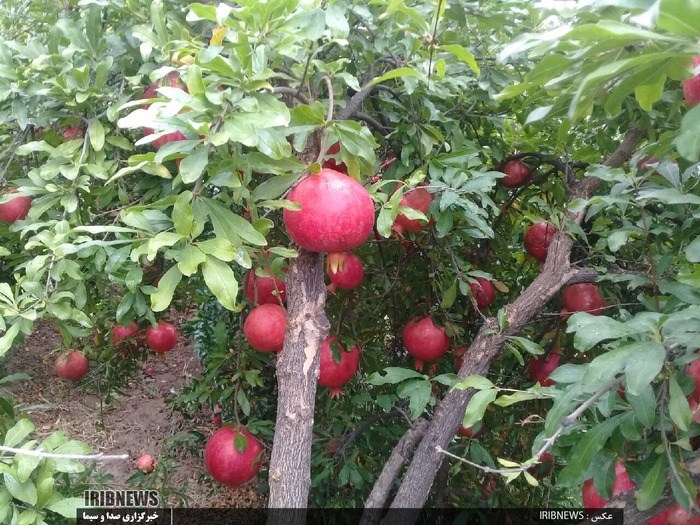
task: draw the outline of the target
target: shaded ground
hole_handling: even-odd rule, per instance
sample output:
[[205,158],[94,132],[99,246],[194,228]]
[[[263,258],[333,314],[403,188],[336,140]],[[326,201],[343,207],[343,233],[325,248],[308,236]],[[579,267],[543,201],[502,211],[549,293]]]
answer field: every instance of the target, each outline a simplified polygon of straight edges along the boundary
[[200,375],[200,366],[193,352],[191,343],[181,337],[176,347],[162,359],[150,356],[144,367],[154,374],[137,373],[130,381],[125,395],[102,407],[99,396],[61,380],[54,373],[51,351],[61,347],[62,341],[57,329],[48,322],[39,322],[22,350],[10,356],[9,362],[3,363],[1,374],[28,373],[33,379],[15,383],[9,388],[22,412],[28,413],[36,428],[34,437],[41,438],[57,430],[64,430],[69,437],[89,443],[95,452],[107,454],[129,454],[131,460],[101,463],[99,473],[113,475],[109,488],[138,488],[127,480],[136,473],[135,460],[144,453],[151,454],[159,464],[158,469],[141,483],[160,490],[169,506],[206,507],[255,507],[264,506],[261,496],[255,492],[255,481],[235,490],[229,489],[212,480],[205,471],[203,460],[204,442],[197,443],[192,431],[198,432],[207,437],[216,430],[209,414],[203,414],[191,421],[185,421],[179,413],[169,417],[164,398],[177,392],[192,378]]

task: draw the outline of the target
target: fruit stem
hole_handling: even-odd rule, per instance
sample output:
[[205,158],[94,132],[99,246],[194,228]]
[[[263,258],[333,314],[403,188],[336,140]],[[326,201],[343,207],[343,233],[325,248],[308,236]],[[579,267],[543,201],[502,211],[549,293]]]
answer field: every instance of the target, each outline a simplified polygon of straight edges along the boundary
[[[331,79],[326,75],[321,79],[325,81],[328,89],[328,109],[327,118],[325,123],[326,125],[332,121],[333,119],[334,94]],[[326,153],[327,142],[328,140],[328,136],[325,132],[322,136],[319,154],[316,162],[320,165]]]

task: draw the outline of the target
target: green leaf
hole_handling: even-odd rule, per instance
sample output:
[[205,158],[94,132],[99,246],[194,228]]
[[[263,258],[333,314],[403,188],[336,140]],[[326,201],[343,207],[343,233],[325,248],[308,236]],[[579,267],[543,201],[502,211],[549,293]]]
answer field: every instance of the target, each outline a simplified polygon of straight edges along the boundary
[[299,178],[299,175],[285,175],[273,177],[259,184],[252,192],[251,199],[256,202],[259,201],[276,199],[289,189]]
[[12,345],[16,336],[19,334],[20,326],[19,322],[15,322],[6,332],[0,339],[0,357],[6,353]]
[[527,352],[533,355],[540,355],[544,354],[544,349],[538,344],[533,342],[528,339],[523,337],[513,336],[508,336],[507,340],[516,342],[518,346]]
[[369,84],[369,86],[374,85],[390,80],[397,78],[409,76],[410,77],[419,77],[423,78],[424,76],[413,68],[401,67],[390,71],[383,75],[374,78]]
[[221,204],[211,199],[202,199],[201,202],[207,207],[215,229],[219,229],[225,237],[227,237],[232,244],[237,245],[239,238],[254,245],[263,246],[267,244],[265,237],[258,232],[250,223]]
[[470,427],[483,419],[483,416],[489,404],[495,400],[498,392],[494,389],[489,389],[487,390],[479,390],[473,395],[468,404],[462,424],[466,427]]
[[31,505],[35,505],[37,501],[37,491],[34,483],[30,480],[23,482],[19,482],[13,475],[6,473],[3,474],[4,481],[4,485],[13,497],[21,501]]
[[160,278],[157,290],[151,297],[151,309],[155,312],[163,311],[168,308],[172,300],[176,288],[182,278],[182,274],[177,266],[173,266]]
[[195,221],[190,203],[193,195],[190,191],[183,191],[177,198],[173,207],[172,218],[175,229],[177,233],[185,237],[189,237],[195,229]]
[[536,399],[549,399],[551,396],[536,393],[532,392],[517,392],[510,395],[504,395],[497,398],[494,402],[495,405],[503,407],[509,406],[525,401]]
[[105,131],[103,126],[99,119],[93,118],[90,122],[87,131],[90,143],[92,148],[95,152],[99,152],[103,149],[105,140]]
[[189,277],[197,273],[198,267],[206,261],[207,256],[198,248],[190,244],[186,244],[180,252],[177,267],[183,275]]
[[185,157],[182,160],[179,167],[179,173],[184,184],[189,184],[193,183],[202,176],[203,173],[208,164],[209,148],[207,145],[201,145],[197,147]]
[[[41,462],[43,458],[39,457],[20,454],[16,455],[17,471],[17,477],[20,482],[24,482],[28,480],[36,468]],[[34,448],[35,440],[24,445],[21,449],[30,450]]]
[[619,348],[600,355],[594,359],[586,366],[581,385],[584,392],[594,392],[601,388],[614,379],[617,374],[623,371],[632,352],[631,348]]
[[224,262],[210,255],[206,255],[206,260],[202,266],[202,272],[205,282],[222,306],[230,310],[235,311],[240,310],[236,306],[236,298],[238,291],[238,284],[235,276],[231,268]]
[[622,347],[625,349],[631,349],[632,351],[627,360],[625,367],[625,380],[626,392],[632,395],[637,395],[641,393],[661,371],[666,357],[666,351],[662,344],[650,341],[645,342],[636,343]]
[[378,386],[388,384],[396,384],[408,379],[419,378],[424,379],[428,377],[414,370],[396,367],[389,367],[384,369],[386,375],[382,376],[379,372],[375,372],[368,378],[368,382],[373,385]]
[[401,383],[397,391],[397,395],[402,398],[406,397],[407,392],[410,392],[409,397],[409,405],[411,413],[411,418],[415,420],[423,413],[432,396],[432,386],[430,381],[425,379],[416,379]]
[[83,498],[72,497],[62,499],[51,504],[46,507],[47,509],[57,513],[67,518],[75,518],[78,508],[84,507],[85,503]]
[[689,262],[696,263],[700,263],[700,236],[697,237],[690,243],[686,249],[686,257]]
[[694,0],[660,0],[658,7],[658,26],[673,35],[685,35],[697,38],[700,33],[700,4]]
[[649,385],[643,389],[639,395],[626,394],[626,399],[632,408],[635,416],[645,427],[650,428],[653,426],[656,415],[656,399],[653,388]]
[[649,472],[636,495],[637,508],[642,511],[652,508],[661,497],[666,483],[666,478],[667,458],[665,454],[660,454],[656,462]]
[[443,295],[441,304],[441,308],[445,309],[449,309],[454,303],[456,299],[457,291],[457,282],[455,279],[447,289],[448,290],[443,291]]
[[9,429],[5,435],[4,446],[11,447],[15,447],[21,443],[35,428],[34,424],[28,418],[22,418]]
[[453,386],[453,390],[465,390],[469,388],[473,388],[477,390],[481,390],[492,389],[496,386],[488,379],[482,376],[478,375],[471,375],[466,377],[458,382]]
[[584,312],[580,312],[573,315],[569,320],[567,327],[567,333],[575,332],[574,341],[574,346],[581,351],[587,351],[600,342],[606,339],[617,339],[628,335],[631,331],[626,325],[608,317],[604,316],[594,316]]
[[471,68],[474,73],[478,76],[480,76],[480,69],[472,53],[461,45],[452,44],[450,45],[444,45],[440,46],[440,50],[448,51]]
[[674,375],[669,378],[669,392],[670,396],[669,403],[669,410],[670,416],[675,425],[682,431],[687,431],[691,423],[692,418],[692,414],[687,400]]
[[232,244],[226,240],[221,238],[215,238],[195,243],[195,246],[205,254],[213,256],[223,261],[228,262],[235,261],[238,257],[238,252]]

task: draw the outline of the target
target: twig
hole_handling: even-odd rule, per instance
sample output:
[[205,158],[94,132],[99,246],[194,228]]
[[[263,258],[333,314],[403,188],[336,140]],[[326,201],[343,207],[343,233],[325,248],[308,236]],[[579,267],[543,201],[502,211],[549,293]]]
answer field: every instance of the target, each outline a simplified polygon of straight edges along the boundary
[[8,452],[21,455],[44,458],[57,459],[70,459],[99,462],[106,461],[128,460],[130,456],[128,454],[116,455],[106,455],[101,453],[93,455],[65,454],[59,454],[43,452],[36,450],[19,449],[5,446],[0,446],[0,452]]
[[[322,79],[325,80],[328,90],[329,95],[328,110],[327,116],[326,123],[327,124],[333,120],[333,116],[334,96],[333,90],[332,83],[329,77],[326,74]],[[316,162],[320,164],[322,162],[323,158],[326,153],[327,141],[327,134],[324,133],[321,138],[320,150]]]

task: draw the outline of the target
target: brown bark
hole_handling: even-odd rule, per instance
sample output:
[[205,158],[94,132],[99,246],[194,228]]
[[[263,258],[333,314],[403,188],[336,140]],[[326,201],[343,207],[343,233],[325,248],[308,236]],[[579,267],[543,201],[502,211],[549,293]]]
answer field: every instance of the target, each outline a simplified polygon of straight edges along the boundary
[[[540,312],[547,302],[559,292],[562,287],[573,281],[594,280],[596,273],[590,270],[579,270],[571,267],[569,259],[573,241],[566,232],[559,231],[551,243],[546,262],[540,274],[516,300],[505,307],[509,326],[501,333],[496,319],[486,319],[468,351],[469,359],[465,360],[458,374],[460,378],[475,374],[484,375],[488,372],[491,363],[501,352],[508,335],[515,335]],[[476,391],[470,389],[450,391],[438,404],[426,435],[421,441],[392,505],[391,509],[422,508],[427,500],[429,492],[444,456],[436,450],[437,446],[447,449],[461,422],[468,402]],[[631,129],[617,150],[606,161],[607,166],[618,167],[628,159],[644,136],[644,131]],[[589,198],[602,182],[594,178],[586,178],[571,187],[570,198]],[[395,512],[389,514],[382,523],[412,523],[405,512],[399,515]],[[566,218],[580,224],[586,212],[582,211],[575,215],[567,212]]]
[[[329,330],[329,324],[324,311],[326,292],[324,281],[323,254],[300,249],[298,258],[292,260],[286,278],[288,294],[287,323],[284,348],[277,361],[278,403],[275,434],[269,472],[269,508],[306,508],[308,504],[312,431],[314,418],[315,398],[320,359],[318,351]],[[289,523],[293,518],[305,523],[304,513],[273,513],[269,515],[268,523]]]

